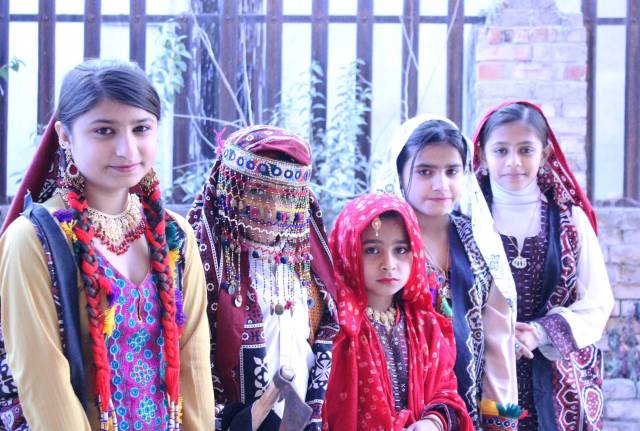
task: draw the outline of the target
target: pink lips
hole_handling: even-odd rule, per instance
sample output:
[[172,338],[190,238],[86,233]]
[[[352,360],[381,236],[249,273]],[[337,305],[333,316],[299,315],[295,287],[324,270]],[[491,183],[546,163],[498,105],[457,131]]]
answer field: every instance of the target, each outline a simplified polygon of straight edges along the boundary
[[395,278],[385,277],[377,280],[375,280],[379,283],[389,285],[393,284],[399,280]]
[[119,172],[126,173],[132,172],[136,170],[139,166],[140,164],[138,163],[136,164],[125,165],[109,166],[113,169]]
[[450,201],[452,199],[449,197],[432,197],[427,199],[429,200],[441,203]]

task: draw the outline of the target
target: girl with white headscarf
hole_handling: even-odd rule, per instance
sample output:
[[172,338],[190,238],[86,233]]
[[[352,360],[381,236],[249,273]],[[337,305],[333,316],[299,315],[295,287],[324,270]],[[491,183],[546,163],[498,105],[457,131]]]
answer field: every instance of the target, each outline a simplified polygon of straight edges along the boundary
[[457,351],[455,370],[458,380],[458,389],[466,404],[476,428],[491,429],[515,429],[522,412],[517,406],[517,387],[515,369],[515,288],[498,233],[494,229],[490,213],[476,180],[469,167],[472,157],[469,143],[456,126],[449,120],[432,116],[421,116],[409,120],[402,125],[389,146],[374,160],[372,174],[372,191],[391,193],[404,197],[417,213],[422,240],[428,255],[427,267],[436,274],[441,283],[434,295],[436,309],[452,319]]

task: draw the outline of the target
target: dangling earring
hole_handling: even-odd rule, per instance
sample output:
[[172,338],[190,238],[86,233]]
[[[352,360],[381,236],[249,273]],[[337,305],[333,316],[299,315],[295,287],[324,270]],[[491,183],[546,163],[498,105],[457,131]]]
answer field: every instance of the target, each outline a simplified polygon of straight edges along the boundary
[[63,180],[63,186],[66,188],[74,188],[79,191],[83,190],[84,186],[84,182],[79,170],[73,159],[72,155],[69,149],[65,148],[64,150],[66,163],[66,167],[64,171]]
[[152,167],[147,174],[143,177],[139,184],[143,192],[148,193],[155,188],[159,181],[155,171]]
[[545,172],[544,165],[541,165],[538,170],[538,174],[539,176],[544,175]]
[[489,175],[488,174],[488,170],[485,166],[481,166],[479,170],[480,174],[483,176]]

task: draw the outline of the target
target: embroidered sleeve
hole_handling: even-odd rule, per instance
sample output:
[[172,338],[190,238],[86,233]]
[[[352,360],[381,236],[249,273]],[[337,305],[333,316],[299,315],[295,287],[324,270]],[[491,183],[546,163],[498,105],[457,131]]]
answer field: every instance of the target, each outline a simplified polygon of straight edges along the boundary
[[559,351],[562,356],[565,356],[578,349],[578,347],[573,337],[569,323],[560,315],[562,314],[549,314],[537,320],[536,323],[542,327],[546,333],[552,345]]

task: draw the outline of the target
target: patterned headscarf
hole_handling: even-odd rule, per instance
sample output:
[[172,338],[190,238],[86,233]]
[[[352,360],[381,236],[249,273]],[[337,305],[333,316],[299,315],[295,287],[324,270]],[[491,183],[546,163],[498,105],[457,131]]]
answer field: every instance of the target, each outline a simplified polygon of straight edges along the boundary
[[[471,168],[472,152],[473,147],[468,139],[462,134],[464,140],[467,144],[467,152],[463,192],[459,204],[460,212],[471,219],[473,237],[483,257],[487,264],[496,286],[503,296],[515,307],[516,297],[515,285],[499,234],[493,227],[493,220],[485,199]],[[456,125],[447,118],[431,114],[427,114],[412,118],[403,123],[396,133],[386,149],[374,158],[372,165],[372,191],[377,192],[389,193],[399,196],[403,196],[396,161],[409,138],[418,127],[427,121],[438,120],[446,122],[457,129]],[[515,323],[515,312],[512,319]]]
[[55,131],[54,125],[56,120],[55,116],[52,116],[41,138],[40,143],[32,160],[19,186],[16,194],[12,200],[11,204],[2,226],[2,230],[0,234],[4,232],[9,225],[17,218],[24,209],[24,198],[29,192],[34,202],[43,202],[52,196],[62,177],[61,173],[62,165],[64,159],[59,146],[57,133]]
[[561,207],[566,207],[572,205],[578,205],[583,209],[590,221],[594,231],[598,234],[597,222],[595,212],[588,199],[570,169],[557,139],[540,107],[528,101],[512,101],[504,103],[489,111],[480,122],[477,128],[473,139],[475,152],[473,162],[479,182],[485,181],[489,173],[484,173],[479,170],[481,163],[480,158],[480,138],[483,127],[491,116],[497,111],[503,107],[517,103],[531,108],[540,113],[547,125],[548,141],[551,151],[542,166],[537,178],[540,189],[544,193],[551,190],[555,202]]
[[[215,350],[215,363],[221,369],[231,369],[237,365],[245,320],[249,289],[248,258],[245,244],[247,224],[260,227],[273,233],[278,233],[284,254],[273,257],[291,266],[302,282],[308,282],[311,276],[316,276],[333,298],[335,294],[330,253],[325,238],[322,216],[317,200],[308,186],[311,173],[311,152],[308,143],[287,131],[273,126],[258,125],[235,132],[222,142],[219,154],[201,193],[197,195],[187,217],[196,234],[205,270],[209,300],[208,312],[211,326],[216,321],[217,340],[224,336],[225,348]],[[265,212],[273,211],[269,208],[248,205],[244,194],[249,184],[259,192],[278,194],[280,201],[291,201],[292,205],[287,209],[280,211],[275,223],[265,224]]]
[[[542,317],[536,320],[543,325],[552,325],[554,316],[547,314],[554,307],[567,307],[577,300],[579,287],[577,273],[580,247],[578,233],[572,217],[572,207],[576,205],[583,209],[596,232],[597,226],[594,210],[570,170],[557,140],[540,108],[530,102],[520,101],[518,102],[507,102],[490,111],[479,124],[474,139],[476,154],[473,165],[476,169],[480,167],[479,153],[481,132],[489,117],[501,108],[516,103],[529,107],[540,113],[547,124],[548,134],[548,143],[551,147],[551,151],[537,176],[538,184],[541,190],[557,207],[558,226],[550,225],[547,258],[550,265],[545,264],[545,271],[543,284],[545,304],[539,312]],[[552,398],[556,422],[564,429],[600,429],[602,421],[603,398],[602,389],[602,354],[596,346],[592,345],[579,349],[570,342],[559,346],[564,359],[550,362],[554,391],[561,394]],[[476,174],[489,200],[491,192],[487,174],[478,169]]]
[[[451,326],[447,319],[434,312],[428,287],[436,282],[427,276],[425,264],[426,260],[415,215],[408,204],[394,195],[372,194],[358,198],[347,205],[338,217],[330,237],[330,246],[334,260],[338,299],[340,331],[334,341],[332,369],[325,402],[324,429],[373,429],[400,430],[419,419],[426,407],[437,404],[445,404],[455,410],[460,421],[460,430],[472,429],[465,405],[457,393],[457,384],[453,368],[455,360],[455,350]],[[402,291],[402,307],[406,316],[407,335],[409,349],[408,402],[407,409],[396,412],[384,353],[375,330],[365,313],[368,301],[363,276],[360,235],[371,223],[373,219],[388,211],[397,212],[402,218],[409,237],[413,262],[409,279]]]

